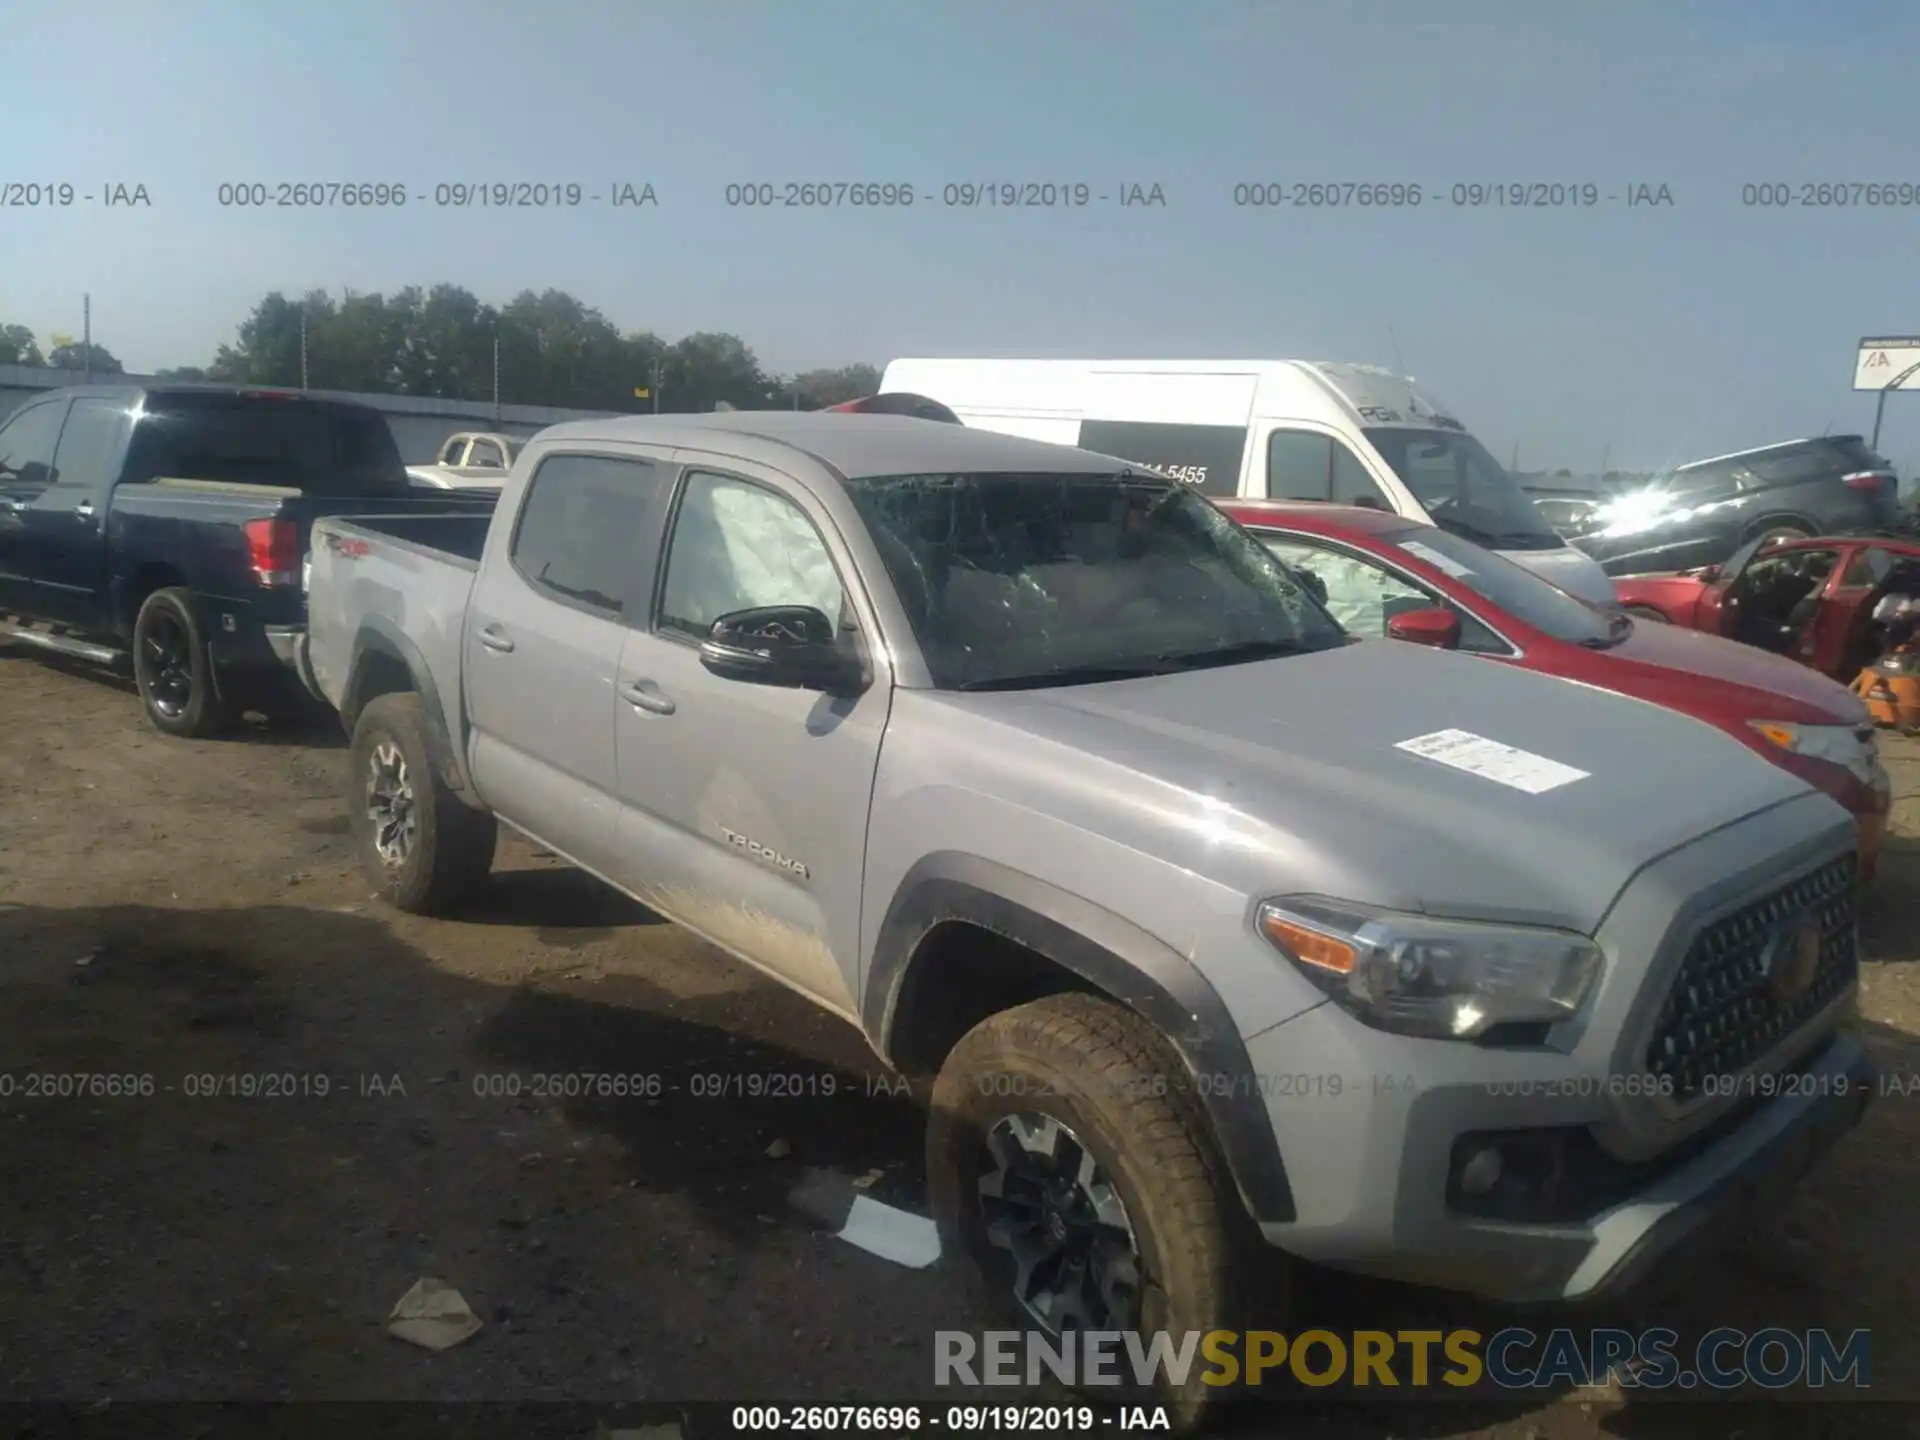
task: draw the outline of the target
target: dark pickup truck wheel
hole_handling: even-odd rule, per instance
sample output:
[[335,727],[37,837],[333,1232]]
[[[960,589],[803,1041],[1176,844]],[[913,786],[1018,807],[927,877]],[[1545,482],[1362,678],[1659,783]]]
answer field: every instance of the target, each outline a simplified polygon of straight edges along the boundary
[[[962,1258],[977,1302],[1000,1322],[1058,1337],[1062,1330],[1167,1332],[1177,1348],[1186,1333],[1238,1328],[1243,1311],[1236,1275],[1253,1238],[1185,1068],[1153,1027],[1129,1010],[1091,995],[1064,993],[993,1015],[965,1035],[947,1058],[934,1087],[928,1137],[928,1178],[943,1251]],[[1151,1395],[1185,1431],[1197,1427],[1216,1390],[1200,1382],[1209,1365],[1197,1355],[1184,1386]]]
[[349,818],[364,868],[383,898],[400,910],[420,914],[445,913],[483,885],[492,867],[498,828],[491,813],[468,806],[447,785],[431,761],[423,703],[415,693],[381,695],[366,706],[355,724],[350,751],[352,782]]
[[231,706],[216,688],[210,652],[189,593],[179,588],[162,588],[147,596],[135,619],[133,638],[133,667],[136,684],[151,724],[166,734],[186,738],[206,738],[223,732],[235,719]]

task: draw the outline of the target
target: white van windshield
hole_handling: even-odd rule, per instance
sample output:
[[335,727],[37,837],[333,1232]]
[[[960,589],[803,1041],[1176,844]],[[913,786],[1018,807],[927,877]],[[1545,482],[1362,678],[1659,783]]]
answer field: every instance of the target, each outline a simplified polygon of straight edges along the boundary
[[1433,525],[1489,548],[1512,551],[1560,550],[1564,543],[1516,482],[1478,440],[1466,432],[1415,427],[1375,427],[1364,430],[1366,436],[1424,508]]

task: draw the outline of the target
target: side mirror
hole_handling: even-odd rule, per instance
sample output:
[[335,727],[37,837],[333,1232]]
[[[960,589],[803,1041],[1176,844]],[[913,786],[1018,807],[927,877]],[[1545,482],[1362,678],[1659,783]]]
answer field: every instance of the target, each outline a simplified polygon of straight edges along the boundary
[[731,612],[716,619],[700,649],[700,661],[709,671],[724,678],[755,684],[820,691],[848,697],[863,692],[869,682],[860,662],[837,646],[834,622],[823,612],[810,606],[772,606]]
[[1389,638],[1445,649],[1457,649],[1461,636],[1460,619],[1453,611],[1438,607],[1403,612],[1389,617],[1386,628]]

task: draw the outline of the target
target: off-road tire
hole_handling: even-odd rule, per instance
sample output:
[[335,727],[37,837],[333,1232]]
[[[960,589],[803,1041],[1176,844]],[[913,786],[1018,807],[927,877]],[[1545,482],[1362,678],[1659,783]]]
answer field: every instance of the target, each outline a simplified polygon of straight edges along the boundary
[[[484,885],[493,864],[498,828],[492,813],[466,804],[448,785],[432,762],[424,707],[417,693],[395,693],[377,697],[357,716],[350,747],[349,823],[365,871],[383,900],[404,912],[427,915],[448,913]],[[418,826],[403,861],[392,865],[381,857],[369,804],[374,756],[383,743],[392,744],[404,761]]]
[[[1035,1323],[989,1269],[978,1183],[985,1161],[982,1138],[997,1118],[1020,1111],[1045,1113],[1073,1129],[1113,1181],[1131,1219],[1143,1267],[1140,1332],[1167,1331],[1177,1347],[1186,1333],[1240,1328],[1246,1300],[1241,1266],[1260,1246],[1214,1142],[1211,1126],[1184,1066],[1157,1030],[1132,1011],[1095,996],[1075,993],[1051,996],[993,1015],[969,1031],[949,1054],[934,1085],[927,1149],[928,1180],[943,1253],[961,1261],[973,1302],[996,1323],[1030,1331]],[[1138,1398],[1164,1405],[1183,1432],[1193,1430],[1220,1391],[1199,1381],[1209,1364],[1197,1354],[1185,1385]],[[1122,1399],[1113,1388],[1102,1387],[1101,1398]]]
[[[218,688],[210,650],[191,594],[183,588],[167,587],[149,593],[136,614],[132,638],[132,663],[135,683],[149,721],[162,733],[181,738],[209,738],[226,732],[237,718],[233,706]],[[153,653],[157,644],[171,649],[177,639],[184,652],[187,692],[183,702],[161,690],[168,672]]]

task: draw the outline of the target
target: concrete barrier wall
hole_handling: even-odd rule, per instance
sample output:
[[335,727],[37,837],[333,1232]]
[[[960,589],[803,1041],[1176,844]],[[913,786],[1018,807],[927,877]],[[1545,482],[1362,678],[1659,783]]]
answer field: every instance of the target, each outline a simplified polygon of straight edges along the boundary
[[[422,397],[314,390],[311,394],[360,403],[384,412],[405,464],[432,463],[447,436],[465,430],[484,430],[527,437],[547,426],[572,420],[601,417],[613,413],[539,406],[501,405],[497,412],[490,402],[444,400]],[[82,382],[80,372],[0,364],[0,422],[26,400],[49,389]],[[146,375],[95,376],[96,383],[163,384],[167,382]]]

